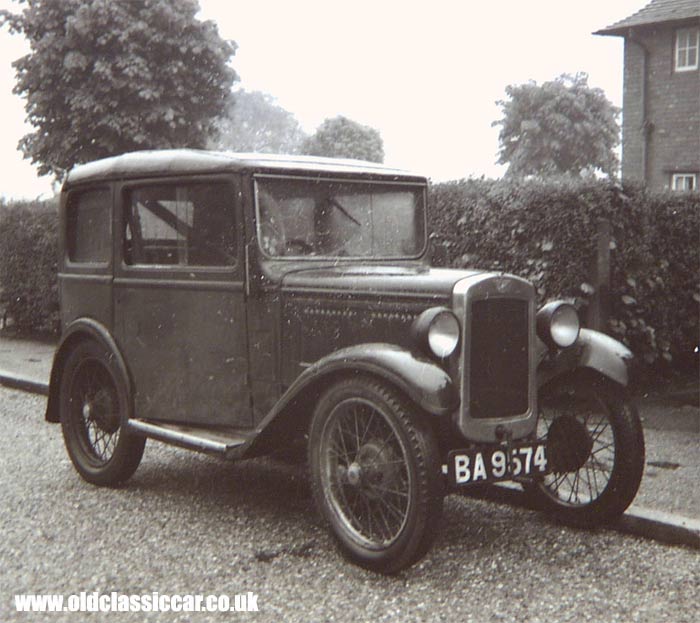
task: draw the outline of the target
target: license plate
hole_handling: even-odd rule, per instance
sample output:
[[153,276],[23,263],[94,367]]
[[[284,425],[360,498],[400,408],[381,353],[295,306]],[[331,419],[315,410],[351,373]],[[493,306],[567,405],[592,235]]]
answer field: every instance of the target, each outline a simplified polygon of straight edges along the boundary
[[485,483],[509,480],[521,476],[545,474],[547,470],[546,444],[536,444],[519,444],[508,447],[504,446],[483,446],[472,449],[451,451],[448,456],[448,477],[451,484],[457,486],[479,483]]

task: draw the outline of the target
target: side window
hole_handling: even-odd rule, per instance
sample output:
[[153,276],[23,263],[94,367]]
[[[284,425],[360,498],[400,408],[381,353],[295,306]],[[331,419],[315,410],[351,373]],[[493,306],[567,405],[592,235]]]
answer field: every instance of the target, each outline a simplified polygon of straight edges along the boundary
[[111,256],[111,231],[110,220],[111,193],[109,189],[105,188],[74,193],[69,198],[67,208],[67,231],[66,243],[68,258],[71,262],[80,263],[108,263]]
[[683,28],[676,31],[675,58],[675,71],[679,72],[697,70],[699,65],[700,41],[700,28]]
[[127,191],[125,199],[124,258],[128,265],[233,266],[236,261],[236,239],[234,223],[233,194],[230,185],[222,182],[215,183],[163,184],[133,188]]
[[676,173],[672,175],[671,189],[675,191],[692,191],[697,190],[697,175],[694,173]]

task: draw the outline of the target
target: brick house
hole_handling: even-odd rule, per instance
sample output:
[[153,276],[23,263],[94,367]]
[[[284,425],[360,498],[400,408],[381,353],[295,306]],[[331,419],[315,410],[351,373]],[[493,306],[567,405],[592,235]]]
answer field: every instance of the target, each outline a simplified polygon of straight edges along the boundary
[[700,179],[700,0],[652,0],[648,5],[629,17],[598,31],[593,34],[624,37],[623,125],[622,130],[622,178],[629,181],[634,180],[644,181],[651,189],[698,190]]

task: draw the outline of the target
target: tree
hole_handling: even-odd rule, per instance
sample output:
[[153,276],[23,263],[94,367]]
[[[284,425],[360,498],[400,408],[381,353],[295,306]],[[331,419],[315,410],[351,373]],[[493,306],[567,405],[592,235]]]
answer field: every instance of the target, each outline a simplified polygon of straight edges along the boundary
[[275,153],[298,153],[305,135],[294,115],[277,104],[275,98],[263,92],[239,90],[234,93],[235,98],[224,116],[217,123],[219,134],[218,140],[211,142],[214,148],[244,152]]
[[383,144],[380,133],[375,129],[368,126],[362,125],[343,116],[337,117],[325,120],[313,135],[304,141],[301,150],[303,154],[322,156],[360,159],[375,162],[383,162],[384,157]]
[[588,75],[578,72],[575,76],[564,74],[539,86],[535,82],[505,87],[509,100],[496,102],[502,108],[503,118],[492,124],[501,126],[499,137],[500,146],[498,163],[510,165],[507,174],[513,176],[562,174],[567,173],[579,176],[586,171],[600,170],[612,178],[616,176],[618,161],[614,150],[619,142],[618,109],[611,104],[602,89],[588,87]]
[[17,78],[14,92],[26,98],[27,119],[36,130],[20,139],[19,147],[26,157],[39,164],[39,174],[53,173],[58,180],[74,164],[133,150],[175,147],[204,147],[215,130],[214,119],[224,111],[230,102],[232,85],[238,76],[227,64],[237,48],[235,42],[221,40],[214,22],[197,20],[198,2],[193,0],[23,0],[24,10],[16,14],[4,11],[0,15],[0,23],[7,23],[12,32],[24,33],[30,44],[32,52],[14,62]]

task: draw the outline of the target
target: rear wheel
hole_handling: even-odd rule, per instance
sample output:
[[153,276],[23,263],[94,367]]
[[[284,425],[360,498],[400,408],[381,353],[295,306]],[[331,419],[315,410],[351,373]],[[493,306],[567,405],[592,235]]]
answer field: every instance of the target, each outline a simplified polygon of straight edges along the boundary
[[384,573],[394,573],[412,564],[425,554],[433,539],[442,511],[443,494],[438,449],[433,433],[410,402],[390,387],[368,378],[356,377],[337,383],[322,396],[314,412],[309,439],[309,460],[314,497],[321,513],[329,524],[343,554],[358,565]]
[[116,485],[129,478],[139,465],[145,447],[145,438],[129,432],[125,427],[128,416],[128,395],[120,374],[113,362],[113,357],[109,351],[94,341],[87,341],[80,344],[69,354],[63,370],[60,391],[60,418],[65,444],[73,465],[85,480],[97,485]]
[[637,413],[623,388],[601,377],[589,375],[563,382],[552,381],[542,390],[539,399],[538,437],[547,442],[549,474],[525,487],[535,504],[571,524],[590,527],[608,522],[620,516],[633,501],[641,481],[644,467],[644,441],[642,427]]

